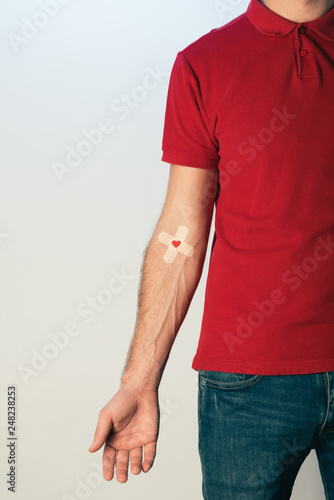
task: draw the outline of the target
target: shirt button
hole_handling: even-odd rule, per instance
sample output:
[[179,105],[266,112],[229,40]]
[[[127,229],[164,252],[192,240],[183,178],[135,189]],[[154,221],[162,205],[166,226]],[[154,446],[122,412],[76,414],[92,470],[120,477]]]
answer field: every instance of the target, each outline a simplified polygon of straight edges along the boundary
[[300,33],[305,34],[307,30],[308,29],[304,26],[301,26],[299,29]]
[[300,55],[302,56],[306,56],[308,53],[309,52],[305,49],[301,49],[303,50],[300,50]]

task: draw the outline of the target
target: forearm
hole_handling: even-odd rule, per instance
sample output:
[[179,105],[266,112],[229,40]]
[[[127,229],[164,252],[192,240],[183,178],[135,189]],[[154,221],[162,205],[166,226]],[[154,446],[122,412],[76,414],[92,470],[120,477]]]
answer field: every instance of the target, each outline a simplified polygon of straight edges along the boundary
[[[176,218],[174,213],[173,220],[165,214],[160,219],[145,253],[142,271],[142,277],[139,295],[137,319],[135,332],[121,380],[122,385],[128,385],[157,390],[175,338],[187,312],[201,275],[205,257],[210,226],[203,229],[196,219],[183,218],[181,214]],[[167,247],[158,240],[160,232],[176,233],[176,219],[182,224],[187,223],[189,231],[186,240],[194,249],[193,255],[189,257],[178,252],[175,259],[172,263],[166,263],[163,258]],[[204,210],[213,210],[211,205]]]

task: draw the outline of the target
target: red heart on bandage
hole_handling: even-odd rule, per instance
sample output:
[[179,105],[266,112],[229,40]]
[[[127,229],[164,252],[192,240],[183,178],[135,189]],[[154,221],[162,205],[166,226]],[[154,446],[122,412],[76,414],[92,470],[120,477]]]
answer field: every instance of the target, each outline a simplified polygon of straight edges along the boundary
[[176,249],[181,243],[181,241],[178,241],[174,240],[173,242],[172,240],[172,244]]

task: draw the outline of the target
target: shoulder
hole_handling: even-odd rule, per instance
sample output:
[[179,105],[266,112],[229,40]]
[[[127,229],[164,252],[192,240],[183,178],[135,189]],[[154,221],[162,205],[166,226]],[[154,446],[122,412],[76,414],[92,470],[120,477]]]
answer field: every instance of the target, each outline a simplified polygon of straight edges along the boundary
[[235,52],[240,45],[244,45],[246,39],[249,32],[250,24],[245,12],[223,26],[213,29],[196,40],[187,46],[182,50],[180,52],[192,67],[195,68],[211,61],[215,62],[218,57],[223,57],[228,53]]

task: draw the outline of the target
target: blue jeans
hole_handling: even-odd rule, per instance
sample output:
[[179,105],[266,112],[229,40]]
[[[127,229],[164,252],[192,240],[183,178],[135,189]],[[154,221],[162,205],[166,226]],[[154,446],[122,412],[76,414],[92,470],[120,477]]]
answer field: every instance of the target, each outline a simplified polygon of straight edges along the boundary
[[198,446],[202,471],[202,489],[204,500],[284,500],[290,498],[294,482],[301,465],[311,450],[315,449],[327,500],[334,500],[334,371],[319,373],[295,375],[264,375],[243,374],[203,370],[198,370]]

